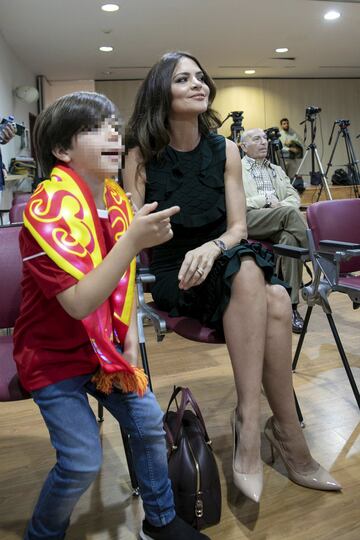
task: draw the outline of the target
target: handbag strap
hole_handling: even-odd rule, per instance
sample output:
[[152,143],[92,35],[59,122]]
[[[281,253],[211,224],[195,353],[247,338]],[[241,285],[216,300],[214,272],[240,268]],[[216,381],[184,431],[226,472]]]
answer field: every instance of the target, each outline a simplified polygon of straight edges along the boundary
[[[199,420],[204,433],[205,440],[207,443],[211,443],[210,437],[209,437],[201,411],[193,395],[188,387],[174,387],[174,390],[170,398],[169,403],[164,418],[165,431],[172,446],[177,446],[178,438],[184,414],[188,405],[191,405],[192,409]],[[169,436],[169,430],[166,424],[169,411],[171,404],[175,400],[177,408],[176,415],[176,426],[173,435]],[[181,394],[181,401],[179,406],[176,398],[180,392]]]

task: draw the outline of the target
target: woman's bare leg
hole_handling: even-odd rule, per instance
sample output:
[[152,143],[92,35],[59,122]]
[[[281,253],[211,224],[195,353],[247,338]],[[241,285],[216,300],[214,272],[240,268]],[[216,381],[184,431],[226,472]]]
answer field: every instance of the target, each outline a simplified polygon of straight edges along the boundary
[[241,435],[236,457],[237,471],[245,473],[254,473],[259,471],[260,453],[260,429],[259,425],[260,409],[260,399],[266,331],[267,305],[264,276],[262,270],[258,268],[252,258],[244,257],[239,272],[235,276],[233,281],[231,299],[223,317],[223,324],[225,337],[233,368],[238,401],[237,409],[241,428]]
[[288,454],[289,462],[294,466],[295,470],[305,472],[315,467],[311,456],[301,428],[299,422],[294,401],[291,366],[291,343],[292,339],[291,326],[291,305],[289,295],[283,287],[276,285],[266,285],[268,312],[263,375],[263,385],[274,415],[275,422],[285,446],[289,450]]

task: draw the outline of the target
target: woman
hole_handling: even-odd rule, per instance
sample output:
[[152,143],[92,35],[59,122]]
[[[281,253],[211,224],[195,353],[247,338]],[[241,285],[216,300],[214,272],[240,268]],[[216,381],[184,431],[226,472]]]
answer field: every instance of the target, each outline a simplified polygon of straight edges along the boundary
[[160,209],[176,204],[181,207],[180,213],[172,218],[173,239],[153,251],[152,270],[157,278],[152,293],[157,305],[175,315],[183,314],[197,317],[209,325],[222,327],[233,368],[238,401],[232,420],[234,438],[233,475],[235,485],[252,500],[259,502],[263,484],[263,470],[260,454],[260,391],[263,383],[274,416],[266,422],[265,433],[284,461],[291,479],[304,486],[327,490],[340,490],[341,486],[312,458],[300,428],[294,403],[291,370],[291,305],[286,289],[275,281],[272,265],[262,250],[247,243],[245,201],[241,178],[241,163],[238,148],[233,142],[210,132],[221,123],[211,107],[215,94],[214,83],[195,57],[183,52],[167,53],[153,66],[138,92],[134,111],[128,126],[127,142],[131,149],[127,157],[124,178],[126,189],[131,192],[136,205],[141,206],[146,202],[158,201]]

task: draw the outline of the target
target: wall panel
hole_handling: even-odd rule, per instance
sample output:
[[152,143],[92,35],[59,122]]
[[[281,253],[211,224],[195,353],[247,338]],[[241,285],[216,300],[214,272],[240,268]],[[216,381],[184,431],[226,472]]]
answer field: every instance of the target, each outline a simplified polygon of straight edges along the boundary
[[[305,108],[310,105],[322,107],[321,120],[317,122],[317,133],[315,141],[324,167],[326,169],[332,146],[328,147],[328,141],[334,120],[341,119],[348,119],[352,122],[349,129],[356,154],[360,158],[360,139],[354,138],[360,131],[360,79],[220,79],[215,81],[218,89],[217,96],[214,102],[214,107],[224,119],[230,111],[244,111],[244,128],[278,126],[280,118],[284,116],[289,117],[291,126],[303,136],[303,126],[299,126],[305,115]],[[96,90],[104,93],[118,105],[125,120],[129,117],[140,81],[96,81]],[[342,136],[340,138],[333,162],[335,168],[342,166],[347,162],[345,147]],[[230,133],[231,118],[218,131],[228,137]],[[304,173],[309,172],[311,159],[307,159],[304,168]],[[309,144],[309,129],[307,140]]]

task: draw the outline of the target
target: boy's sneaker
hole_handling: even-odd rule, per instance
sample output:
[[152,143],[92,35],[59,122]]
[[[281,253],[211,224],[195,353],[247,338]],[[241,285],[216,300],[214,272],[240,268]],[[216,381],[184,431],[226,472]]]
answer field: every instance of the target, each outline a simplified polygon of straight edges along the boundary
[[140,535],[141,540],[210,540],[209,537],[199,532],[192,527],[180,518],[177,516],[168,524],[161,527],[155,527],[149,523],[146,519],[143,522],[143,526]]

